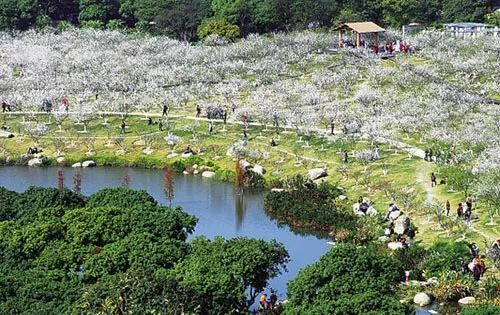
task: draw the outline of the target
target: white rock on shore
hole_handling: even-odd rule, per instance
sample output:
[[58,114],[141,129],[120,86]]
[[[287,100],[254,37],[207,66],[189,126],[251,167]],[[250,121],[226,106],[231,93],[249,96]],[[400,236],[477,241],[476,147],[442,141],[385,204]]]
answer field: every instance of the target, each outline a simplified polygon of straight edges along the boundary
[[422,307],[431,304],[431,299],[426,293],[422,292],[416,294],[413,300],[414,303]]
[[37,167],[42,165],[43,163],[42,159],[38,158],[33,158],[28,161],[28,166],[33,167]]
[[202,173],[202,177],[209,178],[213,177],[215,174],[215,172],[209,171],[205,171]]
[[86,161],[85,160],[82,164],[82,167],[95,167],[96,165],[96,163],[94,161],[90,160]]
[[328,175],[326,169],[322,168],[316,168],[308,171],[307,176],[309,179],[314,180],[324,177]]
[[471,296],[467,296],[469,297],[465,297],[459,300],[458,303],[463,305],[467,305],[474,304],[475,302],[475,298]]

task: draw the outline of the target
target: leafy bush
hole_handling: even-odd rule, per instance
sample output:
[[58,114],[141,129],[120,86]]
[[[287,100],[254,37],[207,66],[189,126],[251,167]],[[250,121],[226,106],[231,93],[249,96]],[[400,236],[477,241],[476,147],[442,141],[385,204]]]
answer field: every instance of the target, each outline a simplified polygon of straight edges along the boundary
[[402,265],[395,259],[390,257],[385,248],[377,246],[373,244],[365,247],[360,247],[349,244],[340,244],[333,247],[316,263],[306,267],[300,271],[297,277],[288,284],[289,303],[285,305],[284,314],[288,315],[303,314],[410,314],[414,313],[409,305],[401,304],[394,290],[395,284],[401,280],[403,276]]
[[106,26],[107,29],[112,31],[116,30],[120,30],[124,28],[124,22],[118,19],[113,19],[108,22]]
[[464,307],[461,312],[461,315],[495,315],[500,314],[500,306],[490,305],[478,305],[476,306],[472,306]]
[[424,267],[425,272],[428,277],[437,276],[448,271],[462,271],[462,264],[470,260],[469,250],[466,242],[452,242],[438,241],[429,248],[428,253],[424,261]]
[[59,23],[57,25],[57,30],[60,31],[65,31],[73,27],[71,23],[67,21],[63,20],[64,21],[59,21]]
[[[184,164],[189,166],[198,165],[198,166],[205,165],[210,166],[206,164],[204,159],[199,156],[195,155],[191,155],[193,156],[190,156],[184,160]],[[213,163],[212,164],[213,166]]]
[[186,168],[186,167],[183,161],[181,160],[177,160],[171,164],[172,169],[177,173],[182,173]]
[[85,28],[90,29],[97,29],[101,30],[104,29],[104,24],[102,21],[94,20],[87,20],[81,22],[81,27],[85,29]]
[[138,156],[134,161],[133,164],[135,167],[148,168],[156,168],[162,165],[164,162],[160,159],[148,156],[146,156],[140,155],[142,156]]
[[484,276],[479,283],[479,287],[476,293],[476,297],[477,297],[483,302],[490,304],[494,304],[500,307],[500,278],[493,275],[494,276]]
[[454,271],[442,272],[437,282],[433,283],[430,288],[431,293],[439,300],[444,301],[457,301],[461,298],[472,295],[472,294],[477,287],[477,283],[470,274],[464,274],[460,272]]
[[211,35],[216,35],[225,38],[229,40],[233,40],[240,37],[240,30],[238,26],[229,23],[223,20],[215,19],[206,19],[201,22],[198,28],[198,34],[199,38],[204,39]]
[[17,210],[16,218],[30,221],[35,219],[39,210],[56,207],[63,207],[67,209],[72,209],[85,206],[85,201],[84,197],[65,188],[61,190],[54,188],[47,188],[31,186],[24,192],[19,195],[16,201],[15,206]]
[[139,205],[147,208],[154,207],[158,204],[154,198],[144,190],[131,190],[133,189],[118,187],[120,188],[106,188],[99,191],[95,193],[88,198],[87,205],[89,207],[100,207],[104,206],[121,207],[130,207]]
[[95,193],[88,198],[87,207],[99,207],[103,206],[122,207],[131,207],[137,205],[148,208],[157,206],[156,200],[144,190],[137,191],[126,188],[105,188]]
[[414,280],[423,280],[423,274],[422,276],[423,268],[423,264],[427,254],[425,247],[415,244],[407,249],[400,249],[394,252],[395,257],[402,263],[404,270],[411,270],[411,278]]
[[217,180],[227,182],[234,182],[235,180],[235,172],[232,170],[218,170],[216,171],[215,172],[214,179]]
[[339,196],[340,192],[336,186],[328,183],[317,184],[300,176],[296,176],[285,181],[284,186],[285,190],[280,192],[270,192],[265,196],[264,203],[265,208],[268,213],[281,224],[287,224],[292,226],[296,229],[308,230],[312,229],[316,231],[328,232],[335,237],[336,241],[355,242],[359,244],[371,240],[371,226],[363,226],[360,219],[354,213],[338,208],[335,198]]
[[266,186],[266,182],[263,176],[252,171],[249,171],[248,174],[247,178],[248,182],[248,186],[254,188],[263,188]]
[[3,187],[0,187],[0,221],[9,220],[11,220],[15,218],[16,214],[16,209],[15,202],[18,197],[18,193],[11,191],[8,190]]

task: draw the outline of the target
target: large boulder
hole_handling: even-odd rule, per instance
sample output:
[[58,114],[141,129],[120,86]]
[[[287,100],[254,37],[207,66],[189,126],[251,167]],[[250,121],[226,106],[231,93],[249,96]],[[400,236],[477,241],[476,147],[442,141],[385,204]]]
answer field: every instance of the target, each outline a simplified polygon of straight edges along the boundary
[[82,163],[78,162],[76,164],[75,162],[72,166],[72,168],[77,168],[82,167]]
[[213,177],[214,175],[215,177],[215,172],[209,171],[205,171],[202,173],[202,177],[209,178]]
[[96,166],[96,162],[91,160],[86,161],[82,162],[82,167],[94,167]]
[[409,219],[408,218],[406,215],[400,215],[394,222],[394,230],[396,234],[404,234],[405,229],[406,230]]
[[316,168],[308,171],[307,176],[310,180],[315,180],[320,178],[325,177],[328,175],[326,169],[322,168]]
[[475,302],[475,298],[471,296],[467,296],[469,297],[465,297],[459,300],[458,301],[459,304],[466,305],[474,304]]
[[399,242],[391,242],[387,244],[388,248],[392,250],[396,250],[401,249],[403,248],[403,244]]
[[28,161],[28,166],[33,167],[37,167],[42,165],[43,163],[42,159],[40,158],[33,158]]
[[431,299],[426,293],[422,292],[416,294],[413,300],[413,302],[421,307],[426,306],[431,304]]
[[64,157],[57,157],[56,161],[58,161],[56,162],[60,164],[63,163],[65,161]]
[[0,130],[0,138],[13,138],[14,136],[15,135],[11,133],[3,130]]

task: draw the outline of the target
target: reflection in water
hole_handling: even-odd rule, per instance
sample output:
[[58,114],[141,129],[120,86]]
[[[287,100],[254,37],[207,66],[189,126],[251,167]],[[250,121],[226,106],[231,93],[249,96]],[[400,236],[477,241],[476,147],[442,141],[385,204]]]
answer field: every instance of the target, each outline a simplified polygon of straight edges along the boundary
[[240,231],[243,223],[244,221],[246,210],[246,197],[244,192],[235,192],[235,203],[236,231]]

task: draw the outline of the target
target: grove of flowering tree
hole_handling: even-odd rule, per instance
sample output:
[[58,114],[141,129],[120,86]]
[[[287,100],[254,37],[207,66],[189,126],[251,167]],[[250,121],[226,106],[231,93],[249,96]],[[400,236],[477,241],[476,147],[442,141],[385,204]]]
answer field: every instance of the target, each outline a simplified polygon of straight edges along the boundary
[[[194,111],[193,103],[199,104],[205,111],[210,108],[221,108],[231,113],[229,119],[236,121],[250,120],[263,126],[288,126],[304,137],[320,128],[343,130],[350,134],[364,134],[368,139],[417,137],[429,143],[439,144],[441,150],[452,157],[448,163],[460,163],[453,157],[472,151],[468,163],[474,166],[475,174],[485,174],[498,169],[499,133],[499,105],[493,100],[499,97],[500,37],[480,37],[465,39],[452,38],[441,32],[421,33],[408,39],[414,44],[415,52],[409,56],[400,56],[390,61],[383,61],[375,54],[344,48],[332,54],[329,49],[336,47],[336,36],[332,33],[305,32],[267,36],[250,35],[241,41],[219,45],[192,44],[163,37],[135,38],[120,32],[89,30],[70,30],[61,33],[28,31],[17,35],[0,33],[0,99],[10,104],[14,110],[26,112],[28,122],[36,119],[31,113],[40,111],[44,100],[51,100],[55,112],[53,117],[57,124],[67,118],[82,124],[85,132],[89,120],[97,118],[96,112],[118,112],[122,120],[131,112],[143,113],[158,112],[164,105],[184,111]],[[41,129],[36,123],[29,123],[25,127],[36,126],[34,131],[25,133],[38,135]],[[68,100],[68,115],[61,106],[63,97]],[[398,39],[400,34],[387,32],[387,38]]]

